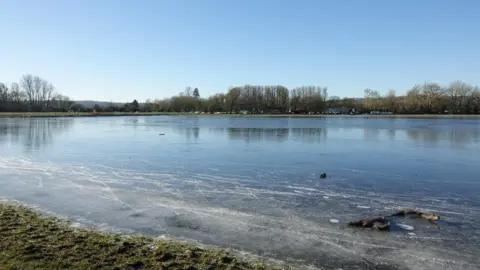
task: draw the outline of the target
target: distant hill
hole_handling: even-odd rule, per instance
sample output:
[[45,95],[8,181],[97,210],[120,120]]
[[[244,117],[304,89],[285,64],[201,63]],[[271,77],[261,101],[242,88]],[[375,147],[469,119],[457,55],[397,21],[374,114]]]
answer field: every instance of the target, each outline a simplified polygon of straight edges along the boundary
[[77,100],[79,101],[75,101],[74,100],[75,104],[79,104],[85,107],[86,108],[92,108],[97,104],[101,107],[107,107],[112,105],[115,106],[119,106],[124,104],[125,103],[117,102],[102,101],[88,100]]

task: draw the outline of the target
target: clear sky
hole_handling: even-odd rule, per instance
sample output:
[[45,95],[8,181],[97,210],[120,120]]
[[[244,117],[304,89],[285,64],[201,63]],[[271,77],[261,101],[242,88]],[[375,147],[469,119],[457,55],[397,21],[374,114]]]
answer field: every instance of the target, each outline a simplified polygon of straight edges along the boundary
[[291,87],[312,84],[329,87],[329,95],[346,96],[362,96],[366,87],[385,93],[391,88],[402,94],[413,84],[433,81],[443,84],[459,79],[480,86],[480,0],[406,0],[402,1],[374,0],[324,0],[132,0],[128,1],[116,0],[0,0],[0,81],[8,83],[18,80],[23,74],[30,73],[51,81],[59,91],[75,99],[126,101],[166,97],[179,93],[187,86],[198,87],[202,96],[226,91],[229,86],[248,84],[279,84]]

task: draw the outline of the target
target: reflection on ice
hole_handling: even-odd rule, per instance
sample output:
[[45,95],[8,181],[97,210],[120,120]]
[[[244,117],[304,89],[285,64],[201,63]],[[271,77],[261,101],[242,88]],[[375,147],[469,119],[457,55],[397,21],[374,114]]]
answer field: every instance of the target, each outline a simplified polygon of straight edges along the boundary
[[[203,243],[229,247],[310,265],[353,269],[380,268],[386,264],[395,268],[424,269],[434,269],[452,267],[459,269],[475,269],[480,248],[473,244],[478,240],[480,229],[476,222],[480,216],[480,207],[468,198],[442,192],[398,192],[382,187],[371,187],[359,186],[354,180],[356,171],[340,170],[329,179],[318,181],[314,175],[305,178],[305,182],[281,182],[277,179],[289,179],[285,175],[266,177],[262,181],[246,175],[238,175],[222,172],[221,166],[210,165],[217,170],[211,173],[200,173],[139,171],[83,164],[61,164],[13,158],[0,158],[0,196],[22,201],[48,209],[59,215],[69,216],[79,223],[108,229],[174,237],[199,241]],[[438,222],[440,228],[435,228],[423,220],[409,219],[400,220],[396,225],[403,229],[389,233],[379,233],[345,227],[346,222],[360,218],[390,213],[399,207],[414,208],[418,206],[442,215],[442,220]],[[398,181],[398,175],[383,175],[385,181]]]
[[24,147],[25,151],[29,153],[36,151],[53,143],[54,137],[60,133],[65,132],[72,128],[74,120],[70,118],[32,118],[30,119],[1,119],[0,124],[0,146],[4,143],[21,143]]

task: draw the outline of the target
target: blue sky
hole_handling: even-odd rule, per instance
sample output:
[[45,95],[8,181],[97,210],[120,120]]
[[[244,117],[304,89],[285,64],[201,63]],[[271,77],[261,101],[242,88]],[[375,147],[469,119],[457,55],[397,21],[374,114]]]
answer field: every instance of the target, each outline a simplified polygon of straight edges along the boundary
[[281,84],[290,87],[312,84],[329,87],[329,95],[346,96],[362,96],[366,87],[385,93],[392,88],[402,93],[415,84],[431,80],[443,84],[459,79],[480,86],[480,0],[469,0],[342,1],[302,0],[144,0],[140,1],[104,0],[42,0],[1,0],[0,5],[0,81],[8,83],[19,80],[22,74],[30,73],[51,81],[59,91],[75,99],[85,99],[125,101],[167,97],[179,93],[187,86],[198,87],[202,96],[226,91],[229,86],[248,84]]

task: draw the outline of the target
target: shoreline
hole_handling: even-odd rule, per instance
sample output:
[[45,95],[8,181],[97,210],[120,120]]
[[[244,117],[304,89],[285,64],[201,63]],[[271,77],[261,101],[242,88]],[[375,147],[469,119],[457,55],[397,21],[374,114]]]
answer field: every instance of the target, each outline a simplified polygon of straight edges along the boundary
[[20,203],[6,202],[0,202],[0,248],[2,252],[0,259],[0,268],[15,269],[58,269],[90,269],[94,268],[137,269],[267,269],[291,269],[287,266],[276,266],[262,262],[257,262],[240,259],[226,250],[219,248],[204,248],[199,245],[151,237],[135,235],[124,235],[81,228],[73,228],[70,222],[59,218],[49,216]]
[[257,118],[365,118],[369,119],[384,118],[404,118],[427,119],[480,119],[480,114],[465,114],[461,115],[445,114],[403,114],[381,115],[372,115],[368,114],[352,115],[339,114],[337,115],[315,114],[311,115],[303,114],[205,114],[183,113],[153,112],[140,112],[136,113],[130,112],[113,112],[91,113],[80,113],[58,112],[34,112],[28,113],[4,112],[0,112],[0,118],[51,118],[74,117],[111,117],[134,116],[181,116],[204,117],[234,117]]

